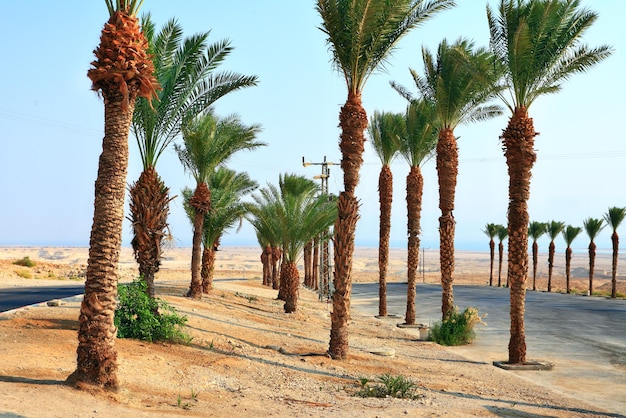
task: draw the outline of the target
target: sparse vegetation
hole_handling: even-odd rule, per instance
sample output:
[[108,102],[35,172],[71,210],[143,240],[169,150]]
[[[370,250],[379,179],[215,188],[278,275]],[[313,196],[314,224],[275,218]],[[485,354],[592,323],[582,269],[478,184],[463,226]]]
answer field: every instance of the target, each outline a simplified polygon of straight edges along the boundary
[[472,307],[468,307],[461,313],[458,312],[458,308],[455,307],[443,321],[434,324],[431,329],[431,339],[441,345],[450,346],[464,345],[472,342],[475,338],[475,326],[479,324],[485,324],[482,320],[486,315],[479,315],[478,310]]
[[22,278],[27,279],[32,279],[33,277],[32,273],[30,271],[26,270],[14,270],[15,274]]
[[26,256],[21,259],[15,261],[14,263],[12,264],[31,268],[35,266],[36,264],[36,262],[32,260],[27,256]]
[[238,297],[246,299],[249,302],[255,302],[259,299],[256,296],[243,294],[238,292],[235,292],[235,296]]
[[416,399],[422,396],[417,394],[416,395],[417,384],[403,375],[399,375],[395,376],[387,373],[379,376],[375,384],[370,384],[371,382],[367,377],[360,377],[359,380],[361,386],[360,390],[354,395],[361,397],[368,397],[385,398],[390,397],[408,399]]
[[131,338],[148,341],[165,341],[187,343],[192,339],[180,329],[187,323],[187,317],[178,315],[173,308],[166,302],[157,298],[152,299],[146,294],[147,285],[143,280],[137,279],[130,283],[119,286],[119,303],[115,313],[115,325],[118,330],[118,338]]

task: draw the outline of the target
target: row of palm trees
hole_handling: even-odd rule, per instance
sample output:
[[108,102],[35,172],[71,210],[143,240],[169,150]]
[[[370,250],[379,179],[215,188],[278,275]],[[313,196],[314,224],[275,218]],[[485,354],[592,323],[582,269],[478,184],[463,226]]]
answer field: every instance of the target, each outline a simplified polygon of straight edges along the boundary
[[[577,227],[557,221],[544,222],[532,221],[528,227],[528,234],[532,242],[532,259],[533,263],[532,278],[532,290],[537,290],[536,283],[536,278],[538,262],[538,239],[546,233],[550,239],[548,250],[548,274],[547,291],[552,292],[552,277],[555,253],[555,239],[561,234],[566,244],[565,260],[566,284],[566,293],[571,293],[570,280],[570,272],[572,253],[571,245],[584,228],[590,240],[588,248],[589,260],[589,294],[593,294],[593,284],[596,250],[595,239],[601,230],[608,225],[612,230],[611,240],[612,244],[612,276],[611,297],[616,299],[617,291],[617,268],[619,248],[619,237],[616,231],[626,216],[626,208],[618,207],[610,207],[602,218],[586,218],[583,222],[583,227]],[[501,286],[501,271],[504,245],[503,241],[509,235],[506,226],[490,223],[485,226],[484,232],[490,239],[489,243],[491,256],[490,285],[493,285],[493,271],[495,240],[496,235],[499,240],[499,253],[498,286]]]
[[[179,44],[182,32],[173,21],[157,35],[148,20],[141,26],[136,16],[143,0],[105,0],[111,17],[105,25],[93,65],[88,74],[105,104],[105,133],[95,188],[94,214],[84,295],[81,307],[77,369],[67,380],[81,384],[117,388],[114,315],[117,286],[116,269],[120,252],[128,155],[128,135],[132,125],[142,156],[144,172],[132,187],[133,246],[144,280],[151,280],[159,267],[163,237],[167,236],[168,190],[154,168],[161,153],[182,131],[184,144],[176,148],[185,167],[196,180],[196,187],[187,202],[193,213],[194,232],[190,297],[200,297],[202,291],[201,250],[205,222],[213,201],[209,183],[214,171],[233,154],[217,149],[221,121],[208,110],[215,101],[227,93],[257,84],[256,77],[213,72],[232,49],[227,41],[208,46],[205,33]],[[527,257],[527,201],[530,191],[530,171],[535,160],[534,141],[536,134],[527,110],[537,97],[560,90],[560,83],[574,73],[584,71],[610,54],[606,45],[592,50],[578,44],[579,37],[597,19],[594,13],[578,9],[578,0],[502,0],[496,16],[488,6],[487,12],[491,37],[490,51],[475,50],[470,42],[461,40],[450,49],[451,66],[438,67],[446,61],[448,46],[442,42],[437,59],[423,51],[427,71],[424,79],[414,76],[419,95],[414,97],[398,86],[410,103],[405,125],[409,141],[420,141],[437,135],[437,166],[440,187],[442,276],[442,309],[444,317],[451,306],[454,257],[454,197],[458,159],[454,129],[459,123],[480,119],[500,111],[495,107],[481,109],[477,102],[497,95],[513,113],[502,137],[510,177],[508,223],[509,239],[508,276],[511,292],[511,336],[508,362],[524,364],[526,351],[523,321]],[[339,114],[344,189],[337,198],[334,228],[334,287],[329,350],[330,357],[341,360],[348,355],[348,324],[350,316],[351,271],[359,203],[356,194],[368,120],[361,97],[368,78],[386,62],[400,38],[437,13],[455,6],[453,0],[316,0],[316,7],[335,65],[346,81],[348,97]],[[419,165],[423,159],[415,147],[410,153],[407,202],[412,212],[408,221],[409,252],[419,243],[419,212],[422,180]],[[274,216],[301,208],[303,195],[287,197],[280,193],[273,195]],[[231,152],[263,145],[254,139],[255,127],[236,126],[247,135],[247,144]],[[409,287],[415,288],[411,270],[416,270],[418,251],[409,256]],[[297,244],[282,238],[282,250],[297,252]],[[293,268],[285,268],[285,283],[292,284]],[[487,66],[474,65],[481,54],[489,58]],[[204,246],[215,247],[215,238],[208,238]],[[285,309],[295,309],[296,300],[290,299]],[[466,101],[451,100],[456,93]],[[209,154],[219,158],[208,164]],[[282,260],[293,260],[293,255],[286,254]],[[262,200],[259,206],[273,202]]]

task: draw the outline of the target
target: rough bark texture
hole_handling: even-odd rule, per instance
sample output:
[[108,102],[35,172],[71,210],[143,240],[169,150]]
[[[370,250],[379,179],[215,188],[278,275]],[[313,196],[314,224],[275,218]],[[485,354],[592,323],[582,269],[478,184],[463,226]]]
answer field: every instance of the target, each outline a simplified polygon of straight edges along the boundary
[[280,285],[279,270],[279,263],[281,259],[282,255],[282,249],[279,247],[272,247],[271,269],[272,287],[275,290],[279,290]]
[[305,246],[303,252],[304,274],[304,286],[308,288],[312,288],[312,242],[308,242]]
[[452,130],[444,129],[440,131],[436,149],[436,158],[439,187],[439,206],[441,213],[439,220],[440,246],[440,263],[442,294],[442,320],[454,309],[453,285],[454,261],[454,246],[455,222],[453,214],[458,171],[458,147]]
[[389,252],[389,244],[391,224],[391,214],[393,195],[393,176],[389,165],[384,165],[381,170],[378,183],[379,193],[380,212],[379,223],[379,254],[378,258],[379,270],[379,316],[387,316],[387,308],[386,293],[387,285],[386,281]]
[[154,284],[155,274],[159,271],[162,251],[162,241],[167,232],[167,218],[169,214],[169,201],[170,203],[169,191],[152,166],[142,172],[138,180],[129,189],[129,200],[130,218],[134,236],[131,243],[133,248],[135,258],[139,266],[139,274],[147,285],[147,293],[151,298],[155,298]]
[[262,280],[263,285],[267,286],[271,286],[272,281],[271,276],[271,263],[272,251],[270,246],[266,246],[263,250],[260,257],[262,265],[263,277],[263,282]]
[[531,170],[536,158],[534,150],[534,141],[535,133],[532,119],[527,116],[526,108],[517,108],[502,136],[504,152],[508,168],[509,180],[508,234],[509,240],[507,277],[510,288],[510,319],[509,364],[526,364],[526,346],[524,321],[526,286],[528,263],[528,229],[529,219],[527,202],[530,196],[530,188]]
[[364,131],[368,122],[366,113],[362,106],[360,93],[349,92],[347,101],[341,109],[339,117],[341,130],[339,147],[342,153],[341,165],[344,176],[344,191],[340,193],[338,200],[338,218],[335,224],[335,268],[333,302],[333,310],[331,314],[331,328],[329,348],[329,354],[334,359],[345,359],[348,354],[348,325],[350,309],[350,298],[352,282],[351,273],[356,225],[359,217],[358,211],[359,207],[358,201],[355,195],[355,190],[359,180],[359,171],[363,161],[364,144],[365,140]]
[[552,276],[554,264],[555,250],[555,245],[553,241],[551,241],[549,245],[548,262],[548,274],[547,291],[551,293],[552,287]]
[[417,271],[419,265],[420,229],[421,208],[422,202],[423,180],[419,166],[415,166],[411,168],[406,180],[407,219],[408,217],[407,230],[408,237],[407,272],[407,303],[405,319],[405,324],[415,324],[415,314]]
[[193,234],[191,268],[191,281],[188,296],[194,299],[201,299],[202,295],[201,260],[202,256],[202,241],[204,221],[205,215],[210,211],[211,203],[211,196],[210,191],[206,183],[199,183],[189,203],[194,209]]
[[565,261],[566,283],[566,293],[571,293],[570,282],[571,258],[572,260],[572,249],[569,247],[566,248],[565,257]]
[[314,239],[313,246],[313,251],[312,274],[312,290],[319,290],[320,274],[320,268],[319,270],[320,262],[320,238],[319,236]]
[[493,239],[490,239],[489,245],[490,251],[490,273],[489,286],[493,286],[493,272],[495,256],[495,243]]
[[279,286],[277,298],[279,300],[286,301],[287,299],[288,288],[289,284],[288,282],[284,280],[283,270],[285,269],[286,263],[284,257],[281,261],[280,265],[279,280]]
[[346,359],[348,354],[348,329],[350,313],[350,299],[352,283],[351,274],[354,249],[354,235],[358,218],[358,202],[354,197],[345,192],[341,192],[338,199],[338,217],[333,228],[336,232],[334,239],[334,257],[335,269],[333,282],[335,291],[332,293],[333,307],[331,314],[331,327],[329,349],[329,355],[334,359]]
[[533,286],[532,288],[534,292],[536,289],[536,277],[538,262],[538,243],[534,240],[532,247],[533,270]]
[[616,298],[617,273],[618,260],[619,238],[618,234],[614,231],[611,237],[612,243],[612,283],[611,298]]
[[596,251],[596,244],[592,241],[591,241],[588,247],[589,259],[589,295],[593,295],[593,283],[595,263]]
[[281,283],[285,282],[285,300],[284,309],[285,313],[291,313],[296,312],[298,299],[299,285],[299,273],[295,262],[288,262],[283,264],[281,271]]
[[202,254],[202,265],[201,269],[202,289],[203,294],[209,294],[213,288],[212,283],[213,279],[215,262],[216,254],[216,250],[215,250],[218,246],[214,245],[209,248],[204,248]]

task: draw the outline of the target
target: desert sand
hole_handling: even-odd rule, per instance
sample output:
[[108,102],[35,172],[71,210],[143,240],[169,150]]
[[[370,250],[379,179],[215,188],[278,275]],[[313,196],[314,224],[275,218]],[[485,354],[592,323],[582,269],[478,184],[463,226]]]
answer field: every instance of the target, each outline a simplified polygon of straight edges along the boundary
[[[319,301],[315,292],[301,288],[298,313],[286,315],[274,291],[261,285],[260,251],[255,248],[229,247],[217,253],[215,291],[196,302],[183,296],[189,285],[190,248],[168,249],[157,279],[157,295],[189,318],[185,330],[194,338],[188,346],[117,339],[120,390],[115,393],[99,391],[84,392],[63,384],[75,365],[80,297],[63,301],[60,306],[39,305],[0,315],[0,416],[95,417],[146,416],[225,416],[236,413],[245,416],[343,417],[447,416],[516,417],[584,417],[621,416],[563,393],[533,383],[518,374],[464,358],[461,351],[418,340],[416,330],[398,328],[391,322],[365,316],[353,308],[350,329],[350,358],[341,362],[327,358],[331,305]],[[0,249],[0,287],[80,284],[87,258],[87,248],[54,248],[14,247]],[[359,390],[361,377],[374,381],[383,374],[406,377],[415,383],[417,399],[361,398],[353,395]],[[485,285],[489,278],[489,253],[457,252],[455,283]],[[356,249],[353,274],[355,282],[378,281],[377,249]],[[406,281],[405,250],[391,250],[389,281]],[[424,252],[425,265],[419,273],[424,282],[438,282],[438,254],[434,251]],[[137,270],[130,249],[124,248],[120,261],[120,281],[131,281]],[[595,289],[609,288],[610,258],[601,256],[596,268]],[[572,270],[576,287],[586,290],[586,255],[578,255]],[[564,289],[563,255],[559,253],[553,276],[555,290]],[[30,269],[13,265],[13,261],[27,256],[38,264]],[[546,286],[547,265],[545,258],[539,271],[538,287]],[[244,279],[231,282],[223,278]]]

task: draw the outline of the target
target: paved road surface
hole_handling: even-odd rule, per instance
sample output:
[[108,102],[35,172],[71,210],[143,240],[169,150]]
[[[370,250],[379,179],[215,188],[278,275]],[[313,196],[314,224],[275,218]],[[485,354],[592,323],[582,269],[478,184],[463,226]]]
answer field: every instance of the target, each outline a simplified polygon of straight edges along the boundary
[[[537,383],[561,390],[616,413],[626,414],[626,300],[614,300],[598,297],[591,297],[532,291],[527,293],[525,323],[527,350],[527,359],[546,361],[556,365],[553,371],[530,371],[512,372]],[[474,286],[454,286],[455,304],[462,310],[469,306],[476,307],[480,313],[487,313],[486,326],[478,326],[477,339],[472,345],[451,348],[470,360],[489,363],[508,360],[509,325],[509,290],[505,288]],[[441,320],[441,289],[440,285],[418,284],[416,292],[416,322],[431,324]],[[378,315],[378,284],[371,284],[353,284],[352,306],[360,311]],[[381,319],[403,323],[406,309],[406,283],[388,283],[388,314],[401,315],[400,319]]]
[[84,293],[84,285],[74,285],[70,286],[61,286],[31,287],[20,287],[4,288],[0,289],[0,312],[4,312],[21,307],[30,305],[55,299],[60,299]]

